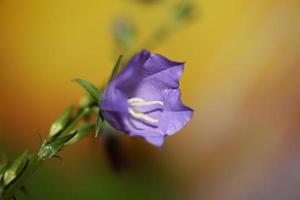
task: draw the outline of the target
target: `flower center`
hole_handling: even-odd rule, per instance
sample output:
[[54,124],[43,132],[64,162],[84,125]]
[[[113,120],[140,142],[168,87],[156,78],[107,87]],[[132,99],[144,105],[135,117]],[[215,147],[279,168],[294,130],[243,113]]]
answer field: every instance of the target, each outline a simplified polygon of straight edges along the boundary
[[132,107],[133,106],[145,106],[158,105],[162,106],[165,104],[161,101],[145,101],[145,100],[141,98],[137,98],[136,97],[128,99],[129,108],[128,109],[128,113],[132,116],[137,119],[141,119],[144,120],[148,122],[154,123],[158,123],[158,120],[153,118],[148,115],[144,113],[140,112]]

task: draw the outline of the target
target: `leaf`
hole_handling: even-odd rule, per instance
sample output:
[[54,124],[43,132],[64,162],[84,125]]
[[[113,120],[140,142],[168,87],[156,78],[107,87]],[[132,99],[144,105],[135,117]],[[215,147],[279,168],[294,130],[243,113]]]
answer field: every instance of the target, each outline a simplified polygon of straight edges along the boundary
[[78,130],[76,130],[69,134],[62,137],[56,138],[52,141],[44,141],[42,146],[39,151],[38,156],[40,159],[45,160],[52,157],[63,148],[65,144],[69,141],[75,136],[78,134]]
[[49,135],[51,137],[53,137],[58,136],[58,135],[66,126],[70,121],[72,112],[73,112],[73,106],[69,106],[59,117],[59,118],[55,120],[55,121],[50,128]]
[[89,82],[85,80],[79,79],[74,79],[73,81],[77,82],[77,83],[85,89],[90,96],[92,96],[95,102],[98,103],[100,99],[100,92],[94,85]]
[[118,58],[118,59],[114,67],[113,68],[111,75],[109,79],[109,82],[107,83],[111,82],[111,81],[117,74],[121,65],[123,57],[123,55],[120,55]]
[[89,133],[90,133],[93,128],[94,128],[94,124],[92,123],[87,123],[89,124],[85,124],[81,126],[77,129],[78,133],[68,141],[65,145],[70,145],[77,142],[82,139]]

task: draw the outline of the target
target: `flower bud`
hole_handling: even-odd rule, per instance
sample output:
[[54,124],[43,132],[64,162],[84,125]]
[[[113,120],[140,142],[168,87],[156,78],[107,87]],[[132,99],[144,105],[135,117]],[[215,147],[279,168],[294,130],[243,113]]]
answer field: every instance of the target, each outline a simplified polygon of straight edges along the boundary
[[32,156],[32,154],[30,154],[27,150],[13,162],[5,172],[3,176],[3,179],[4,185],[8,185],[9,184],[19,176],[22,171],[26,166],[28,164],[29,160]]
[[192,16],[192,15],[194,11],[195,10],[193,5],[190,3],[185,2],[180,4],[179,4],[175,11],[174,20],[177,21],[185,20]]
[[135,28],[133,24],[130,20],[122,18],[118,20],[114,23],[113,30],[113,35],[117,45],[121,48],[123,49],[127,49],[131,47],[134,41],[136,36],[136,32]]
[[49,136],[50,138],[58,136],[65,127],[70,121],[72,112],[73,110],[73,106],[69,106],[59,117],[52,125],[49,132]]
[[80,99],[79,104],[79,108],[82,109],[86,107],[88,107],[94,104],[95,101],[94,101],[93,97],[87,94],[88,95],[85,95]]

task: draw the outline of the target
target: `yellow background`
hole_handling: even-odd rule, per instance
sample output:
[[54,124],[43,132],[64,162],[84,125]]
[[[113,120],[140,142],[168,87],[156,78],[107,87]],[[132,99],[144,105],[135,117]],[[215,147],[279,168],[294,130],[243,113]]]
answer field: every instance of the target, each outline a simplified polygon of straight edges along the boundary
[[[130,140],[123,138],[129,149],[136,145],[152,158],[163,165],[167,172],[174,176],[175,183],[180,189],[179,195],[193,199],[247,199],[264,199],[264,195],[280,199],[276,194],[283,194],[282,199],[287,199],[285,195],[294,194],[296,200],[300,193],[286,186],[300,183],[299,166],[293,162],[299,159],[299,153],[300,95],[300,0],[203,0],[194,2],[197,7],[192,21],[180,27],[152,50],[171,59],[186,62],[185,72],[181,80],[184,102],[195,109],[194,117],[188,126],[178,134],[167,139],[165,147],[161,150],[157,150],[138,140]],[[99,85],[106,80],[117,57],[111,35],[112,22],[116,19],[124,17],[133,21],[137,27],[139,44],[166,18],[171,8],[172,1],[155,1],[147,3],[131,0],[89,0],[85,1],[73,0],[55,0],[49,1],[27,0],[0,0],[0,121],[0,151],[12,151],[19,152],[26,147],[35,148],[38,144],[37,131],[45,136],[52,121],[68,105],[77,101],[84,92],[70,80],[79,77]],[[65,160],[74,158],[76,166],[80,162],[82,154],[91,158],[104,155],[91,155],[88,141],[77,145],[84,147],[82,151],[77,147],[72,147],[67,151]],[[291,172],[290,176],[284,176],[285,172]],[[69,168],[64,165],[56,168]]]

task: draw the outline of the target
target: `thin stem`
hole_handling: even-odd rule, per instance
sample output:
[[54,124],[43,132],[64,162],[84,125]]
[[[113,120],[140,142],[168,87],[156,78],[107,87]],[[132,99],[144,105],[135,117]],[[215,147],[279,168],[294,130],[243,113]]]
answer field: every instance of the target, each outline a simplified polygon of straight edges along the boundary
[[86,107],[84,108],[76,115],[72,121],[65,129],[61,134],[61,135],[65,135],[67,134],[74,129],[74,128],[80,121],[81,120],[89,114],[90,114],[92,110],[90,107]]
[[[25,181],[36,172],[43,162],[44,161],[38,154],[34,154],[33,157],[27,160],[27,163],[20,175],[10,184],[5,187],[2,196],[0,195],[1,200],[11,200],[19,189],[23,186]],[[70,124],[66,127],[60,135],[61,136],[68,135],[78,124],[83,118],[91,114],[92,114],[92,108],[88,106],[83,108],[74,116],[74,117]],[[41,149],[45,143],[49,142],[54,139],[49,138],[51,139],[48,139],[42,144]],[[63,146],[62,146],[60,150],[61,150],[65,147]]]

